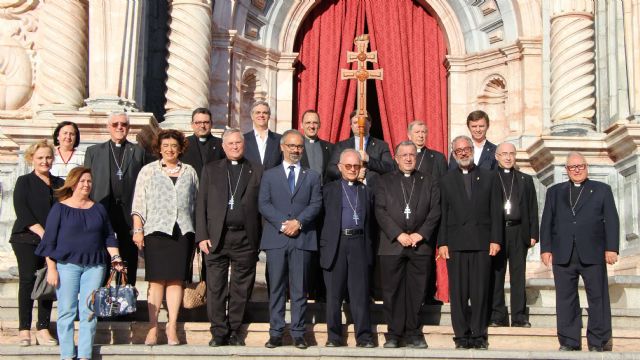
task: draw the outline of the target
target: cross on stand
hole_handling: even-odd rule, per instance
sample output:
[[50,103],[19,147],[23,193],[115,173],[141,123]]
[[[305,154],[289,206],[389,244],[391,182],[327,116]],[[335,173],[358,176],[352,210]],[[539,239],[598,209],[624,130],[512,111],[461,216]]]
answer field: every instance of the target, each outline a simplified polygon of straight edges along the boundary
[[383,69],[371,70],[367,70],[367,62],[377,63],[378,59],[377,55],[377,51],[367,52],[369,42],[369,38],[368,34],[362,34],[355,38],[354,43],[358,52],[347,52],[347,62],[349,63],[358,61],[356,70],[345,69],[341,69],[341,80],[358,80],[357,95],[357,109],[359,136],[360,140],[359,150],[364,150],[364,131],[366,119],[366,80],[370,78],[376,80],[383,80]]

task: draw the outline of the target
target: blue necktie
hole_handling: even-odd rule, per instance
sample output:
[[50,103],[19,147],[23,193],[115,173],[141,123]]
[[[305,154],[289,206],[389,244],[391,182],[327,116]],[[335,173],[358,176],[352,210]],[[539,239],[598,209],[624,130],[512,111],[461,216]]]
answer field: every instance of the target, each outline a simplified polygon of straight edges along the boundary
[[287,177],[289,187],[292,194],[293,194],[295,186],[295,167],[296,166],[292,165],[290,167],[289,165],[289,170],[288,179]]

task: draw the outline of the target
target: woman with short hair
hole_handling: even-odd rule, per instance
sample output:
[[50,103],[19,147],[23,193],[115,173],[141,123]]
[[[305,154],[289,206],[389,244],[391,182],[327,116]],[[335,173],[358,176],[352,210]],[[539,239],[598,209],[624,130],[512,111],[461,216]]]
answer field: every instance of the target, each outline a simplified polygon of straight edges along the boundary
[[69,121],[63,121],[58,124],[53,133],[53,141],[55,148],[54,161],[52,166],[51,173],[55,176],[65,179],[69,171],[75,167],[82,166],[84,162],[85,152],[78,149],[80,141],[80,132],[76,123]]

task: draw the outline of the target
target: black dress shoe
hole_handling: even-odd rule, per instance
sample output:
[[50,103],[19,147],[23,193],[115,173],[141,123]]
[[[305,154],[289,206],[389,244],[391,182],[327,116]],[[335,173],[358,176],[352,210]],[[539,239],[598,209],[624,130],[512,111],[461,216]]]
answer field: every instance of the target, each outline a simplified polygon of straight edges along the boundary
[[268,348],[274,348],[282,346],[282,338],[280,337],[270,337],[268,341],[265,343],[265,347]]
[[531,328],[531,324],[530,322],[525,320],[525,321],[512,322],[511,326],[514,327]]
[[605,350],[603,346],[597,346],[589,345],[588,348],[589,351],[592,352],[604,352]]
[[397,348],[399,347],[399,343],[397,339],[388,339],[383,346],[385,348]]
[[460,339],[458,340],[454,340],[455,344],[455,349],[469,349],[472,347],[469,345],[469,341],[466,339]]
[[424,349],[428,348],[428,346],[424,338],[420,337],[416,337],[416,338],[409,340],[406,343],[407,348]]
[[365,348],[374,348],[377,346],[372,342],[374,341],[369,340],[368,341],[358,342],[356,345],[356,347]]
[[339,341],[335,340],[328,340],[325,345],[325,347],[340,347],[344,345]]
[[509,323],[505,321],[491,321],[489,324],[490,327],[508,327],[509,325]]
[[307,349],[308,346],[304,338],[302,337],[298,337],[294,338],[294,346],[299,349]]
[[209,346],[214,347],[216,347],[228,345],[228,343],[225,338],[217,336],[216,336],[210,340],[209,345]]
[[229,337],[228,344],[232,346],[245,346],[245,343],[243,339],[236,333],[232,332],[230,336]]
[[474,349],[483,350],[487,350],[489,345],[487,340],[483,338],[478,338],[480,339],[475,339],[475,341],[473,343],[473,347]]
[[443,305],[443,302],[435,298],[427,298],[429,299],[425,299],[424,304],[425,305]]
[[559,347],[559,351],[579,351],[582,349],[579,347],[575,347],[566,345],[562,345]]

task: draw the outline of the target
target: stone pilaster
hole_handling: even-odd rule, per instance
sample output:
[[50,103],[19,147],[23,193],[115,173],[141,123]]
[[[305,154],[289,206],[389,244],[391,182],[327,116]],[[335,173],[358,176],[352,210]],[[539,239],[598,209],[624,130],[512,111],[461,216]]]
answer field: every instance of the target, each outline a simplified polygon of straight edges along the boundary
[[70,1],[58,0],[50,0],[45,2],[40,14],[40,34],[37,44],[39,57],[36,88],[38,103],[37,114],[38,118],[46,118],[51,116],[52,112],[63,110],[76,110],[83,104],[86,85],[87,40],[87,0]]
[[551,128],[552,134],[563,135],[584,135],[595,130],[594,116],[595,112],[595,44],[594,21],[594,0],[581,1],[573,0],[554,0],[552,4],[551,25]]
[[292,115],[293,113],[293,92],[294,63],[297,59],[298,53],[289,53],[287,54],[282,54],[277,64],[277,81],[276,110],[275,114],[276,124],[276,131],[281,133],[291,128],[293,123]]
[[170,4],[170,27],[169,36],[166,102],[165,107],[167,112],[162,126],[180,129],[189,127],[191,112],[196,107],[209,107],[209,81],[210,80],[212,5],[210,0],[173,0]]
[[624,40],[626,56],[627,74],[628,79],[629,99],[630,113],[629,120],[635,120],[635,122],[640,122],[640,28],[637,27],[640,22],[640,0],[623,0],[624,22]]
[[137,110],[135,95],[136,89],[136,75],[138,55],[138,48],[140,40],[140,26],[143,0],[91,0],[89,6],[89,97],[86,101],[88,110],[96,111]]

